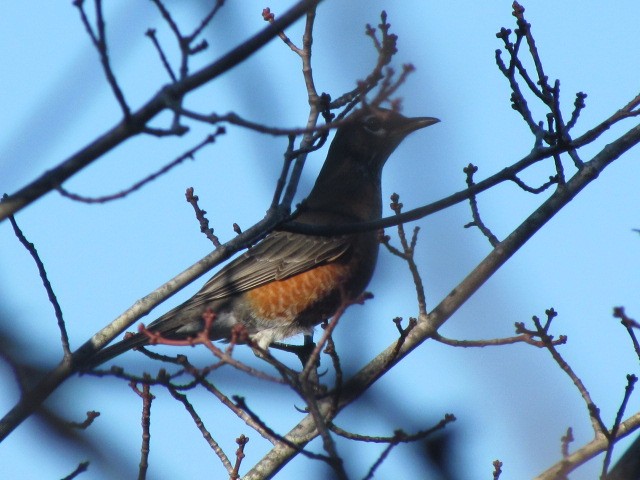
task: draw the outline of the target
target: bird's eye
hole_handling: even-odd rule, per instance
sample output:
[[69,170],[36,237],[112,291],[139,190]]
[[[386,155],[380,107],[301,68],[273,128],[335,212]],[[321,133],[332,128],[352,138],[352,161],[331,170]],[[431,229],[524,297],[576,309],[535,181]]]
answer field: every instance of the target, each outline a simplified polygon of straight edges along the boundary
[[363,122],[363,127],[369,132],[377,136],[384,135],[384,129],[380,120],[380,119],[373,115],[372,115],[365,118]]

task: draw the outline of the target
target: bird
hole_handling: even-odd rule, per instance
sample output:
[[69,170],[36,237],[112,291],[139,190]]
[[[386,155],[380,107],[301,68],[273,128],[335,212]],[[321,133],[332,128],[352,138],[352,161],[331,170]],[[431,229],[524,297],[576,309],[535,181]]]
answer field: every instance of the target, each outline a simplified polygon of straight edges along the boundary
[[[216,314],[208,332],[211,340],[230,340],[234,326],[241,324],[253,343],[264,349],[273,343],[301,333],[310,334],[315,326],[332,317],[345,300],[354,300],[363,293],[373,275],[377,261],[379,246],[378,233],[374,231],[334,235],[312,235],[276,229],[221,269],[192,297],[149,324],[147,330],[168,339],[188,339],[204,329],[203,313],[208,310]],[[391,109],[366,105],[350,114],[336,131],[325,161],[312,189],[293,216],[298,223],[308,225],[341,226],[381,219],[382,211],[381,174],[385,162],[406,136],[412,132],[439,122],[435,117],[407,117]],[[149,336],[143,332],[132,335],[95,353],[87,362],[93,368],[129,350],[149,343]]]

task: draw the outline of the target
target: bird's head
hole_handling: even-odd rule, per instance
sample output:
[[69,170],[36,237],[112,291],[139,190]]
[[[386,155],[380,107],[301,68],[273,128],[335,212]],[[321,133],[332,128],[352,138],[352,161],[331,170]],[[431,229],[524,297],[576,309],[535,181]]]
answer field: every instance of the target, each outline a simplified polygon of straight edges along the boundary
[[[352,205],[363,213],[360,217],[364,217],[364,206],[375,203],[372,210],[378,211],[381,203],[380,190],[381,171],[387,159],[406,136],[414,131],[438,123],[438,119],[431,117],[406,117],[392,110],[376,107],[366,106],[350,115],[342,126],[338,128],[329,150],[326,160],[306,203],[309,207],[317,209],[334,209],[340,204],[342,209]],[[367,212],[366,218],[380,214]],[[362,202],[362,206],[357,205]]]
[[438,119],[431,117],[406,117],[395,111],[387,109],[368,106],[355,112],[348,118],[346,123],[338,129],[331,146],[327,161],[334,159],[340,161],[348,157],[370,171],[381,170],[388,158],[405,137],[414,131],[438,123]]

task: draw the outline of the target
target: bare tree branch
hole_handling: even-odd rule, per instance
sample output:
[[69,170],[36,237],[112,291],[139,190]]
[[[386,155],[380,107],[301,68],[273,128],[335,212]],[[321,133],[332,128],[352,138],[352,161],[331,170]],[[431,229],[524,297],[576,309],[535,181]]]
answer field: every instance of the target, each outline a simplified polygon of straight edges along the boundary
[[222,74],[242,62],[276,36],[282,30],[297,20],[322,0],[300,0],[297,4],[260,32],[211,64],[177,82],[164,87],[142,107],[85,147],[23,188],[11,195],[0,204],[0,222],[58,186],[82,169],[127,139],[144,131],[149,121],[165,109],[169,108],[185,95]]

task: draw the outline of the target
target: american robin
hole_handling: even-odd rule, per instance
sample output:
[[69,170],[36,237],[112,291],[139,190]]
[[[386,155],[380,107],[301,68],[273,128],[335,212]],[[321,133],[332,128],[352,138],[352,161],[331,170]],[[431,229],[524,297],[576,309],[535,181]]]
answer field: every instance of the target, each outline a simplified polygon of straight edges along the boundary
[[[314,326],[331,317],[345,299],[355,299],[363,292],[372,276],[377,260],[379,245],[376,231],[343,235],[317,236],[276,230],[220,270],[191,298],[151,323],[147,329],[172,339],[184,339],[203,330],[203,313],[209,308],[216,314],[210,329],[210,339],[229,339],[234,325],[243,324],[250,338],[264,349],[273,342],[301,333],[309,333]],[[315,225],[343,225],[379,219],[382,213],[381,172],[388,157],[410,132],[438,123],[439,119],[428,117],[408,118],[391,110],[369,106],[353,113],[352,119],[338,129],[332,142],[325,162],[312,190],[295,217],[296,222]],[[138,333],[99,352],[88,361],[96,366],[134,347],[148,344],[148,336]]]

